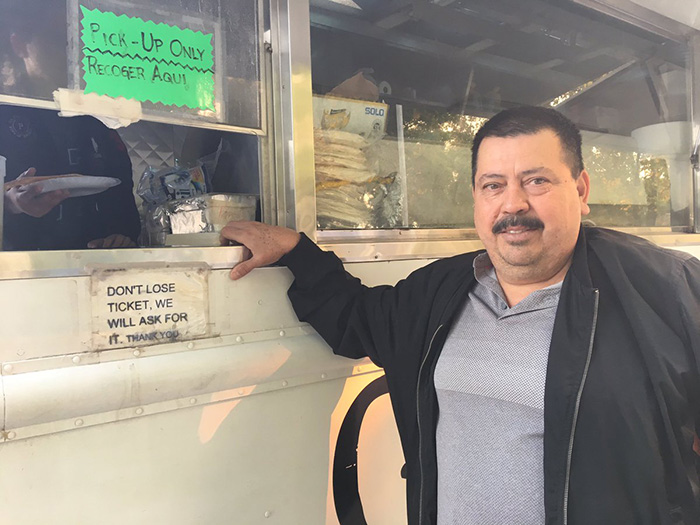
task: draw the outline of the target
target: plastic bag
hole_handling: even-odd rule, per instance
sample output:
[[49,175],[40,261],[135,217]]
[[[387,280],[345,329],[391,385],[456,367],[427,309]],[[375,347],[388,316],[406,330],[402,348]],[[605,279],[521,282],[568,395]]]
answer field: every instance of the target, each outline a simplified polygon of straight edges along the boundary
[[137,193],[147,204],[163,204],[170,201],[194,197],[206,193],[208,189],[205,174],[201,164],[190,168],[178,167],[167,167],[157,171],[149,166],[144,172],[139,181]]

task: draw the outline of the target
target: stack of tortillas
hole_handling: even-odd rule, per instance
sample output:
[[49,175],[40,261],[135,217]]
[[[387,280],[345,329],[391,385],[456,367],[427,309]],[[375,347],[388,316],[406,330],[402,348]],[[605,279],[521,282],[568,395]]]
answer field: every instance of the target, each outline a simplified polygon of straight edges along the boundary
[[368,227],[372,222],[372,208],[366,186],[377,179],[376,173],[369,169],[366,156],[363,150],[369,145],[365,138],[357,134],[336,130],[314,129],[317,216],[321,227]]

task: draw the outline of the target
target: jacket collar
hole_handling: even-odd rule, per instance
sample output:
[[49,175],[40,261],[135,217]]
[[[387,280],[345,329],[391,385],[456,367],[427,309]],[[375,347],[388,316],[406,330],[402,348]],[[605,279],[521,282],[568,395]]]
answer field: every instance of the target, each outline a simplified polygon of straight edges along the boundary
[[591,279],[588,262],[588,246],[586,236],[586,228],[582,225],[581,225],[576,245],[575,246],[571,266],[568,273],[575,278],[583,287],[593,288],[593,284]]

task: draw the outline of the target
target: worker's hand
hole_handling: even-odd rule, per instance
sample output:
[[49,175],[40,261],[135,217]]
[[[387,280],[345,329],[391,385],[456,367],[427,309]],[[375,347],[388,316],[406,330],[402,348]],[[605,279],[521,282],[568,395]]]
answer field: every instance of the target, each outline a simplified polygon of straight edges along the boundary
[[[23,213],[35,217],[41,217],[45,215],[64,200],[71,195],[67,190],[58,190],[50,192],[41,193],[42,187],[41,183],[35,183],[30,185],[13,187],[5,193],[5,204],[7,209],[10,213],[17,214]],[[30,168],[15,179],[17,180],[35,176],[36,171],[35,168]]]
[[103,249],[116,248],[127,248],[136,247],[136,243],[130,238],[121,234],[113,234],[104,238],[92,240],[87,245],[88,248],[99,248]]
[[293,249],[299,241],[300,237],[299,233],[287,228],[272,226],[257,222],[235,221],[228,223],[221,231],[221,239],[238,242],[247,248],[251,254],[251,258],[240,263],[233,268],[230,274],[231,279],[236,280],[248,274],[251,270],[277,262],[281,257]]

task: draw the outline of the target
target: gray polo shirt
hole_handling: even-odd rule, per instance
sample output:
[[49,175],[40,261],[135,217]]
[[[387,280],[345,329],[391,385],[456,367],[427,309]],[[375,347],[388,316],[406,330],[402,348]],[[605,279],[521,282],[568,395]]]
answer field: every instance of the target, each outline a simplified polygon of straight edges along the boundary
[[435,382],[439,407],[439,418],[436,432],[438,469],[438,525],[501,525],[507,523],[522,525],[542,525],[544,521],[543,468],[544,390],[548,353],[562,283],[535,291],[510,309],[507,304],[488,256],[484,253],[474,261],[476,284],[463,310],[452,327],[435,369]]

